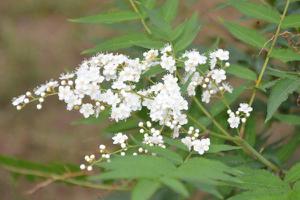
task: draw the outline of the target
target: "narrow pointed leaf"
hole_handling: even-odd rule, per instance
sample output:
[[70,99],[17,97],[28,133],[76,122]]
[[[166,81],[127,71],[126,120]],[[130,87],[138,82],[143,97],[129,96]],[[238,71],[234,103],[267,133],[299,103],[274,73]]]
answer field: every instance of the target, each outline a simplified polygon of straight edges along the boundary
[[153,194],[158,190],[161,184],[157,181],[146,179],[142,179],[140,180],[139,180],[133,189],[132,193],[132,197],[131,200],[146,200],[150,199]]
[[228,73],[238,77],[244,79],[255,81],[257,78],[256,73],[244,66],[238,65],[231,65],[227,70]]
[[284,62],[296,61],[300,61],[300,54],[290,49],[273,49],[272,54],[271,52],[271,57],[276,58]]
[[179,0],[166,0],[166,1],[162,7],[162,14],[165,20],[170,23],[175,17],[176,17],[179,4]]
[[270,119],[281,104],[283,102],[288,99],[289,94],[293,93],[294,91],[300,87],[300,79],[294,79],[284,78],[277,82],[272,89],[270,96],[268,100],[267,107],[267,112],[266,121],[268,121]]
[[160,179],[163,184],[164,184],[175,192],[181,194],[182,196],[187,198],[189,196],[189,192],[188,191],[184,185],[183,183],[176,179],[170,178],[165,177],[165,178]]
[[282,27],[285,28],[296,28],[300,27],[300,14],[294,14],[286,16],[283,22]]
[[267,40],[264,36],[257,31],[253,29],[248,28],[232,22],[224,22],[224,26],[228,29],[231,34],[238,39],[246,43],[255,47],[261,48],[266,44]]

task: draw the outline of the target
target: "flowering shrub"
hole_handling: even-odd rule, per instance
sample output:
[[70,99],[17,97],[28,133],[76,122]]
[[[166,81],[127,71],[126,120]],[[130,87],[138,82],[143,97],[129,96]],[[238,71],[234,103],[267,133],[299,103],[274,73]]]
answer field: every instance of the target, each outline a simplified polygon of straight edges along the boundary
[[[299,115],[274,113],[292,92],[299,91],[300,85],[299,73],[294,71],[284,71],[273,68],[272,61],[276,59],[291,63],[300,60],[300,56],[296,46],[291,46],[291,41],[275,46],[283,28],[289,29],[299,25],[300,15],[287,16],[290,0],[287,0],[281,14],[275,8],[244,1],[228,0],[229,4],[248,16],[260,19],[273,24],[277,24],[275,33],[268,42],[261,33],[232,22],[223,22],[225,27],[239,40],[267,52],[262,66],[257,69],[258,77],[254,71],[239,64],[239,59],[234,59],[231,65],[230,52],[215,46],[205,51],[200,51],[196,49],[186,50],[198,33],[199,27],[196,14],[173,29],[170,22],[174,19],[179,0],[168,0],[159,8],[155,8],[155,1],[128,1],[134,11],[121,11],[76,19],[71,21],[85,23],[114,23],[139,19],[145,31],[141,33],[132,33],[105,42],[84,52],[95,55],[85,60],[73,71],[62,74],[55,80],[51,80],[33,90],[13,99],[12,103],[18,111],[33,102],[38,110],[42,109],[46,97],[55,96],[66,104],[66,109],[78,111],[84,117],[83,121],[108,118],[114,122],[113,126],[112,144],[100,144],[97,153],[84,156],[84,163],[78,164],[70,174],[65,175],[65,170],[50,174],[23,170],[24,174],[35,175],[93,188],[116,190],[132,190],[132,199],[148,199],[158,190],[169,189],[167,196],[174,192],[186,198],[198,189],[211,194],[215,198],[224,199],[228,197],[233,200],[246,199],[300,199],[299,180],[300,165],[296,165],[287,172],[285,162],[298,145],[298,140],[292,140],[286,145],[278,144],[268,146],[264,138],[259,138],[255,128],[257,113],[262,112],[258,102],[254,101],[259,90],[268,97],[266,122],[272,118],[299,126]],[[141,47],[145,50],[135,58],[121,53],[98,53],[133,47]],[[233,75],[246,81],[238,87],[232,87],[227,75]],[[6,162],[1,163],[10,170],[21,173],[9,158],[3,158]],[[237,100],[245,90],[251,88],[250,99]],[[269,79],[262,80],[266,71]],[[162,193],[158,199],[167,199]],[[290,64],[282,64],[289,70]],[[269,96],[267,90],[272,90]]]

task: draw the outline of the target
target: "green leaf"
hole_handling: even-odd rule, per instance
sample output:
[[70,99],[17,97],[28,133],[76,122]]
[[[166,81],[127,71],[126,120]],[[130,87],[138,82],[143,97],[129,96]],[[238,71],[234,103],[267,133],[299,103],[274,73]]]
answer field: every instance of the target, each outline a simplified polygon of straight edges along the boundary
[[134,188],[133,187],[132,195],[131,199],[134,200],[146,200],[150,199],[153,194],[158,190],[161,184],[157,181],[146,179],[142,179],[138,181]]
[[282,27],[285,28],[296,28],[300,27],[300,14],[294,14],[286,16],[283,22]]
[[287,100],[289,94],[293,93],[294,91],[300,87],[300,79],[292,79],[284,78],[277,82],[272,89],[270,96],[268,100],[267,107],[267,112],[266,121],[268,121],[273,115],[280,105],[280,104],[286,100]]
[[105,41],[100,44],[96,45],[97,46],[91,49],[88,49],[82,52],[84,54],[88,54],[95,53],[103,51],[113,51],[121,49],[128,48],[135,46],[151,49],[149,48],[160,48],[164,45],[163,42],[153,40],[146,36],[145,34],[141,33],[131,33],[126,35],[113,38]]
[[187,149],[186,145],[183,144],[180,140],[176,139],[175,139],[164,137],[164,139],[165,143],[166,143],[179,149],[189,152],[188,147]]
[[153,32],[154,33],[159,37],[165,40],[170,40],[170,36],[172,35],[172,29],[170,25],[166,22],[161,14],[158,10],[150,10],[145,8],[145,10],[147,14],[149,17],[150,21],[152,24],[152,26],[150,28]]
[[162,68],[160,67],[162,66],[156,65],[158,66],[153,66],[151,67],[146,71],[142,74],[142,77],[150,77],[158,75],[156,74],[160,74],[166,71]]
[[300,135],[296,134],[295,136],[288,141],[289,142],[283,145],[278,149],[276,151],[276,153],[275,153],[278,159],[281,163],[285,163],[294,153],[298,148],[300,143]]
[[162,8],[162,14],[165,20],[170,23],[176,16],[177,14],[179,4],[179,0],[166,0],[166,1],[162,7],[161,10]]
[[247,120],[247,122],[245,128],[245,140],[252,146],[254,146],[256,142],[256,118],[254,114],[252,114]]
[[242,169],[243,174],[239,177],[242,182],[239,186],[239,187],[244,189],[249,190],[265,189],[271,191],[269,192],[278,191],[283,191],[289,189],[289,185],[283,181],[277,176],[266,170],[257,169],[245,168],[246,169]]
[[176,168],[173,163],[162,157],[148,156],[141,155],[137,156],[127,156],[123,157],[113,158],[111,162],[101,163],[100,162],[99,166],[107,170],[98,176],[94,176],[93,180],[97,180],[101,179],[105,180],[110,179],[119,179],[126,178],[130,179],[137,178],[149,178],[151,179],[160,178],[173,172]]
[[114,123],[110,125],[104,129],[105,132],[114,133],[125,131],[138,128],[137,123],[138,125],[139,120],[137,119],[131,118],[129,119]]
[[[289,190],[282,192],[284,191],[274,191],[271,193],[270,191],[261,189],[258,189],[258,190],[243,192],[232,197],[227,200],[288,200],[287,198],[287,194],[289,191]],[[291,198],[290,200],[292,200]]]
[[208,152],[209,153],[218,153],[224,151],[228,151],[241,149],[241,147],[229,145],[223,144],[212,144],[209,149]]
[[224,25],[227,29],[228,29],[230,33],[238,39],[246,43],[255,47],[261,48],[265,45],[267,41],[265,37],[261,34],[255,30],[248,28],[232,22],[226,22],[225,20]]
[[288,49],[273,49],[273,51],[271,53],[271,57],[278,59],[284,62],[296,61],[300,61],[300,54],[293,51],[294,50]]
[[175,152],[171,150],[166,148],[156,147],[151,147],[147,145],[142,146],[149,151],[165,158],[175,163],[176,164],[181,164],[183,161],[182,157],[178,154]]
[[[277,77],[282,78],[286,78],[297,79],[297,76],[295,76],[296,73],[289,71],[284,71],[272,68],[267,68],[266,73],[266,74]],[[278,78],[277,80],[279,80]]]
[[180,194],[184,197],[189,197],[189,193],[187,189],[186,188],[183,183],[178,180],[171,178],[163,177],[165,178],[160,179],[162,183],[169,187],[171,189],[175,192]]
[[189,181],[197,181],[202,183],[213,184],[219,184],[222,182],[239,182],[237,177],[235,176],[239,175],[239,171],[237,171],[237,170],[227,166],[220,162],[215,160],[210,160],[205,158],[201,158],[197,157],[198,158],[193,158],[189,160],[180,166],[177,170],[173,171],[172,176],[176,178],[178,178]]
[[264,20],[268,22],[275,23],[279,23],[280,19],[280,13],[272,7],[261,4],[248,2],[243,2],[239,0],[229,0],[230,4],[241,12],[247,16],[255,18]]
[[183,33],[176,41],[174,46],[174,50],[177,52],[181,51],[187,48],[193,41],[196,37],[200,29],[199,20],[198,22],[198,17],[197,13],[194,13],[190,19],[186,22]]
[[285,177],[284,180],[285,181],[290,183],[298,181],[300,178],[300,163],[295,164],[288,172],[287,172]]
[[244,66],[236,65],[231,65],[227,70],[228,73],[236,76],[240,78],[254,81],[257,79],[256,73]]
[[96,15],[88,16],[80,18],[75,19],[71,19],[68,21],[79,23],[100,23],[109,24],[122,22],[127,21],[136,20],[140,18],[139,15],[134,12],[130,11],[118,11],[120,12],[116,12],[104,13]]
[[280,121],[283,122],[294,125],[300,125],[300,117],[299,115],[287,114],[275,114],[274,117],[275,118]]
[[192,79],[194,75],[194,73],[193,73],[191,74],[190,74],[188,78],[184,83],[184,84],[181,85],[180,88],[182,94],[185,95],[187,94],[187,89],[192,80]]

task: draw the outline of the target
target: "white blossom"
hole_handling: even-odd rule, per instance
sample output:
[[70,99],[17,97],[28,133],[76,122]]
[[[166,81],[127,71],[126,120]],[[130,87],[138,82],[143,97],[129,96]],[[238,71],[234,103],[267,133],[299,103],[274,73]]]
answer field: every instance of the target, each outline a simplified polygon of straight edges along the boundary
[[213,79],[217,82],[215,83],[220,83],[224,80],[226,80],[226,76],[225,74],[226,72],[222,69],[214,69],[212,72],[212,76],[211,74],[212,79]]
[[175,71],[176,67],[175,65],[176,63],[173,57],[171,56],[164,55],[161,57],[161,61],[160,64],[162,68],[167,70],[167,71],[171,72],[171,73]]
[[83,114],[84,117],[87,118],[91,115],[93,115],[95,112],[92,104],[88,103],[87,104],[83,104],[80,109],[79,111],[82,115]]
[[115,134],[112,138],[113,142],[113,144],[123,144],[128,140],[128,136],[124,134],[120,133]]
[[243,112],[246,114],[248,113],[248,114],[254,109],[248,105],[250,104],[244,103],[240,103],[238,110],[238,111]]
[[231,128],[238,128],[238,127],[240,123],[240,117],[236,116],[234,113],[230,113],[230,116],[227,121],[228,121],[229,124]]

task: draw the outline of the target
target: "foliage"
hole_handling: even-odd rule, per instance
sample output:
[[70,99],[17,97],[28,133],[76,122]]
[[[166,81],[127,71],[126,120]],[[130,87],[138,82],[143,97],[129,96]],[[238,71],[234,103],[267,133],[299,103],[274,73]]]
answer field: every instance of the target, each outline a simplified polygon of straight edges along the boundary
[[[177,140],[166,136],[165,141],[171,148],[166,149],[159,147],[148,147],[140,142],[141,138],[137,135],[132,134],[131,138],[135,144],[131,144],[128,148],[138,145],[148,150],[151,154],[135,156],[117,156],[106,162],[96,161],[93,166],[102,172],[90,174],[80,171],[79,167],[71,165],[41,165],[4,156],[0,156],[0,165],[13,173],[25,175],[31,177],[39,177],[93,188],[115,190],[130,190],[132,200],[163,199],[167,196],[173,196],[186,199],[197,191],[203,191],[209,194],[212,199],[249,200],[289,200],[300,199],[300,165],[292,159],[292,155],[300,143],[298,134],[300,125],[299,108],[296,102],[296,94],[300,92],[300,78],[299,67],[300,55],[299,48],[300,10],[299,2],[286,0],[283,5],[278,1],[269,1],[273,3],[256,3],[249,1],[228,0],[226,5],[234,8],[245,16],[241,20],[258,20],[262,24],[256,28],[243,25],[239,22],[220,20],[225,29],[236,39],[247,47],[247,53],[231,47],[238,55],[228,72],[236,82],[241,84],[230,94],[224,94],[223,98],[214,102],[209,106],[203,106],[199,101],[199,91],[193,99],[187,115],[189,119],[189,125],[200,129],[211,138],[212,143],[207,153],[202,156],[189,151],[187,147]],[[190,47],[201,29],[197,13],[191,14],[187,19],[180,22],[176,19],[181,1],[177,0],[167,0],[162,2],[151,0],[129,0],[126,9],[118,9],[112,12],[99,14],[70,20],[72,22],[97,25],[97,24],[116,25],[123,23],[133,24],[137,26],[129,26],[122,35],[107,39],[100,43],[96,43],[95,47],[83,51],[84,54],[94,54],[101,51],[109,51],[118,52],[123,51],[134,52],[142,50],[162,48],[166,42],[171,44],[174,49],[175,57]],[[249,105],[254,108],[254,114],[238,129],[230,129],[226,122],[228,108],[246,97],[249,101]],[[103,132],[114,133],[126,131],[132,133],[138,132],[137,122],[147,120],[147,111],[141,110],[133,117],[125,121],[107,125]],[[294,132],[288,140],[269,144],[266,135],[272,124],[279,122],[294,125]],[[103,111],[99,118],[92,117],[74,122],[74,124],[98,124],[109,118],[109,111]],[[165,72],[158,64],[142,74],[143,80],[154,79]],[[191,76],[180,88],[182,93],[186,94],[188,85],[191,81]],[[262,124],[256,119],[260,116],[265,116]],[[210,51],[211,47],[201,47]],[[115,199],[111,195],[106,199]],[[115,151],[116,156],[121,151]],[[147,85],[145,81],[140,85]],[[264,128],[258,131],[259,126]]]

